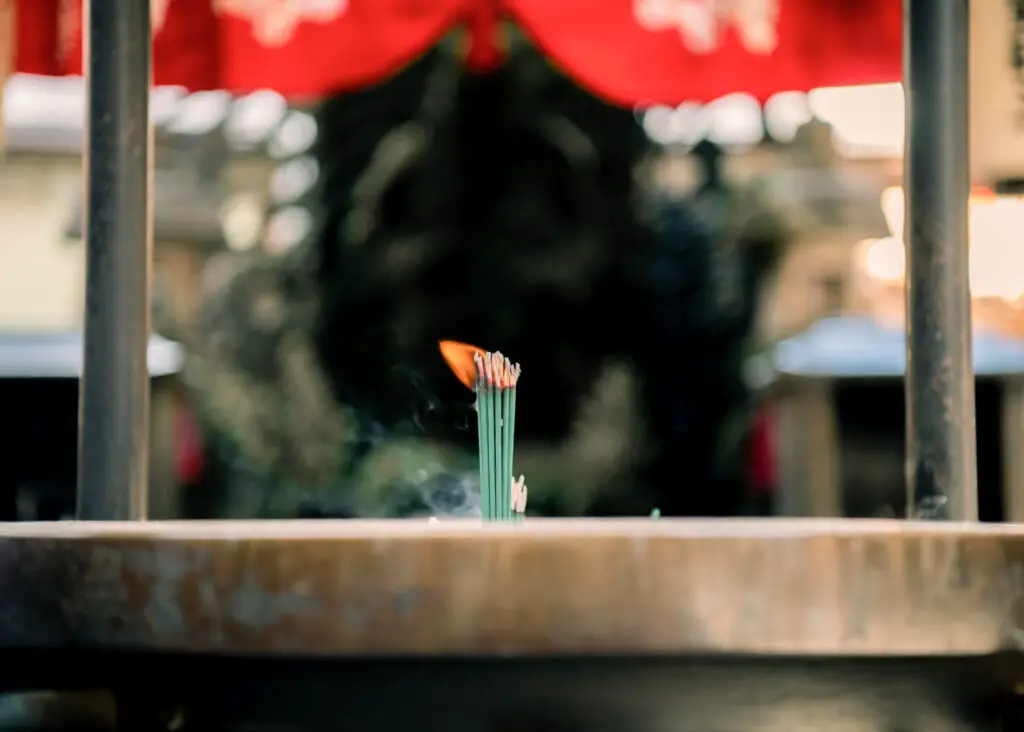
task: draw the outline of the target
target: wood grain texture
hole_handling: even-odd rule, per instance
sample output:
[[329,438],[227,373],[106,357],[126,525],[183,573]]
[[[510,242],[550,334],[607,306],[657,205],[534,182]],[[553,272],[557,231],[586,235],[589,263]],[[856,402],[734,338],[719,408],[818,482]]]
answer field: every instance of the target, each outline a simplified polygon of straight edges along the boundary
[[0,525],[0,647],[87,647],[312,655],[377,654],[774,654],[852,656],[967,655],[1021,650],[1024,636],[1024,526],[827,520],[528,520],[524,525],[485,527],[476,522],[194,522],[15,524]]

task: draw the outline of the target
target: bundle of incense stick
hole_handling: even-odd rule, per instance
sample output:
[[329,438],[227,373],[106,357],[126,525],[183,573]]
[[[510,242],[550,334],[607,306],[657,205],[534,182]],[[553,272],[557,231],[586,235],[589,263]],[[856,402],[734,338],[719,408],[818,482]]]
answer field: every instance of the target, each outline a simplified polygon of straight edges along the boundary
[[515,427],[516,389],[521,370],[519,364],[513,364],[499,353],[475,353],[474,358],[476,369],[475,391],[477,395],[480,459],[481,505],[483,520],[488,521],[508,521],[520,519],[525,511],[526,490],[522,476],[513,482],[514,431]]

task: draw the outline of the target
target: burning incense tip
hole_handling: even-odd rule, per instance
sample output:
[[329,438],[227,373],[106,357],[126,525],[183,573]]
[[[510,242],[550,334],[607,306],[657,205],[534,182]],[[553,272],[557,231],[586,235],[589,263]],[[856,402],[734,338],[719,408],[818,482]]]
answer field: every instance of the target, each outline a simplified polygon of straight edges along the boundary
[[501,384],[502,388],[510,388],[512,384],[513,367],[511,362],[508,358],[504,358],[502,366],[502,377]]
[[485,355],[483,362],[483,381],[485,381],[488,386],[494,386],[494,379],[493,360]]
[[477,375],[476,358],[482,359],[485,353],[484,349],[472,345],[450,340],[439,341],[439,347],[442,355],[449,367],[462,384],[468,388],[473,390]]

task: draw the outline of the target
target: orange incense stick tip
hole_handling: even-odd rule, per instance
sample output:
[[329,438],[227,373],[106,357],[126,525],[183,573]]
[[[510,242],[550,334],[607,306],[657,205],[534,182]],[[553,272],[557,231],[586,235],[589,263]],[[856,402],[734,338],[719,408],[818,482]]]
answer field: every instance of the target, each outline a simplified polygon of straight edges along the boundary
[[447,364],[459,380],[469,389],[473,389],[477,374],[474,358],[476,354],[484,355],[484,349],[457,341],[445,340],[439,342],[440,351]]

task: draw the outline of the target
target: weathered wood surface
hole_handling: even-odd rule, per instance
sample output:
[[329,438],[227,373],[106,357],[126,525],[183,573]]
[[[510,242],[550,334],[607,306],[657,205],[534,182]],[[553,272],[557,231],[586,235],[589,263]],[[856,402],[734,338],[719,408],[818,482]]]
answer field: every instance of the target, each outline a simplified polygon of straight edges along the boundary
[[525,525],[484,527],[474,522],[222,522],[7,524],[0,527],[0,647],[93,647],[167,649],[197,652],[318,654],[521,654],[720,653],[852,656],[967,655],[1020,650],[1024,645],[1024,526],[827,520],[662,520],[528,520]]

